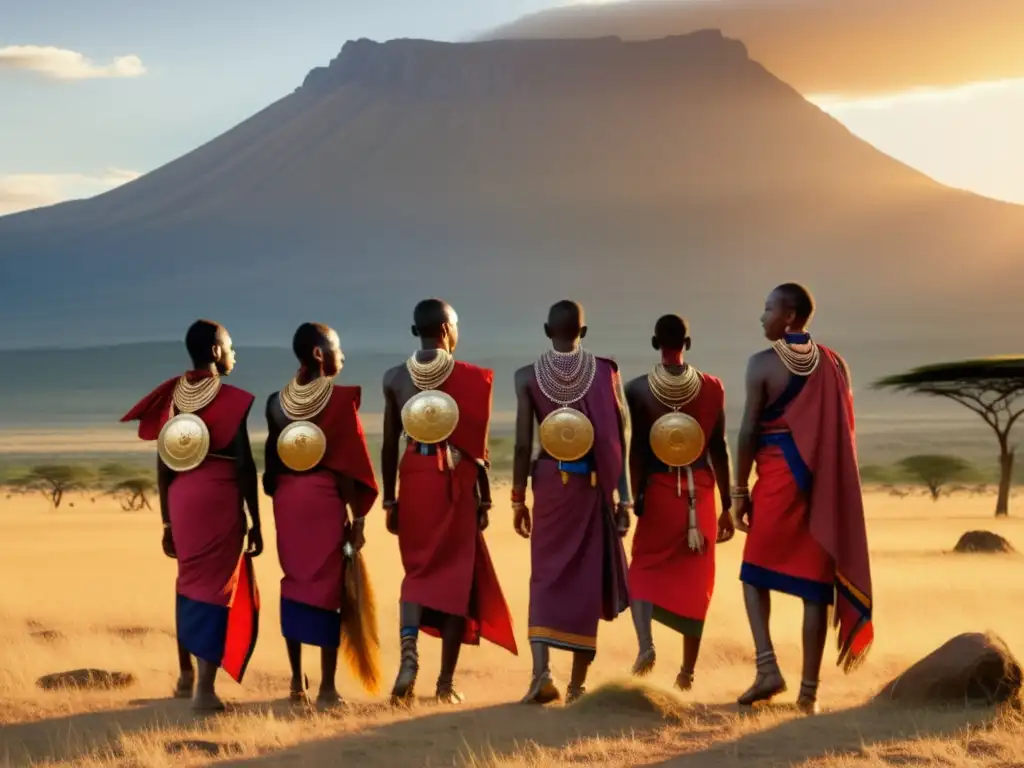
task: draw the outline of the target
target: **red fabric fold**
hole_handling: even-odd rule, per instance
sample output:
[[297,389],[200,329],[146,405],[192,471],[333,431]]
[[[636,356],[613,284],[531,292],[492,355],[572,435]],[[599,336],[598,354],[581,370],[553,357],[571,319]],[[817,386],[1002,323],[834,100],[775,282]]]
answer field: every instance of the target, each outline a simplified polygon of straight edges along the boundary
[[474,461],[485,464],[489,461],[488,438],[489,424],[491,416],[493,392],[493,371],[457,360],[453,371],[439,389],[448,394],[459,404],[459,421],[449,440],[461,453],[470,457]]
[[[255,398],[252,394],[223,382],[217,395],[210,404],[196,412],[210,430],[210,451],[216,451],[229,445],[234,438],[242,421],[246,417]],[[164,382],[143,398],[126,414],[121,418],[121,422],[139,421],[138,434],[140,439],[151,441],[158,439],[160,431],[171,415],[174,388],[180,377],[175,377]],[[210,377],[211,373],[207,371],[189,371],[185,374],[190,382]]]
[[839,664],[848,674],[863,661],[870,649],[874,636],[872,620],[872,591],[869,552],[854,429],[853,396],[838,355],[819,344],[822,357],[818,367],[786,412],[786,420],[801,456],[813,476],[809,498],[811,534],[832,557],[836,565],[836,604],[834,621],[838,628]]
[[324,431],[327,441],[327,450],[319,465],[355,480],[355,498],[347,500],[351,505],[355,518],[364,517],[373,506],[378,495],[378,487],[366,441],[365,434],[358,411],[361,403],[361,388],[356,386],[340,386],[336,385],[326,408],[312,420]]
[[236,682],[241,683],[255,648],[258,635],[260,600],[251,555],[243,554],[240,559],[235,574],[229,587],[231,594],[228,610],[228,619],[224,653],[221,666]]

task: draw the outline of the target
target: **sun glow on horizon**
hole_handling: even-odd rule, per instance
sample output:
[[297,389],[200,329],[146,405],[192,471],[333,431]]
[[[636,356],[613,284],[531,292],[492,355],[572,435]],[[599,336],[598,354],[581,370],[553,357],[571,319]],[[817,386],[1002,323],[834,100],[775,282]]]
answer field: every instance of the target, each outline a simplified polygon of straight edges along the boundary
[[855,134],[884,152],[947,185],[1008,202],[1024,204],[1024,150],[1019,139],[1024,133],[1024,78],[976,82],[948,88],[921,88],[867,97],[844,97],[833,94],[809,95],[806,99],[842,123]]

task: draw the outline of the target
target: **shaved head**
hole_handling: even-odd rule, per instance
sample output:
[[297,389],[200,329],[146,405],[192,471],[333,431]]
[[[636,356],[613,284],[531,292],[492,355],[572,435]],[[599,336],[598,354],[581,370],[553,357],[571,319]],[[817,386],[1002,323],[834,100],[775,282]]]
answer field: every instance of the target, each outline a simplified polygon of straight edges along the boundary
[[233,369],[235,361],[232,341],[225,327],[219,323],[205,319],[199,319],[190,326],[185,336],[185,345],[194,369],[205,369],[215,365],[219,373],[226,375]]
[[793,312],[796,322],[802,325],[808,324],[814,313],[815,307],[813,298],[809,290],[801,284],[795,283],[785,283],[776,287],[775,291],[783,301],[788,310]]
[[571,341],[584,337],[586,329],[584,309],[579,303],[569,300],[564,300],[556,303],[550,308],[547,322],[545,328],[547,334],[552,340]]
[[299,362],[306,364],[314,364],[314,350],[330,346],[332,331],[330,327],[324,324],[307,322],[300,325],[293,336],[292,347],[294,353]]
[[654,331],[655,348],[673,351],[679,351],[688,348],[689,332],[686,320],[677,314],[667,314],[657,320]]
[[414,326],[416,334],[422,338],[440,338],[442,331],[442,327],[447,323],[454,323],[458,321],[453,309],[445,301],[435,298],[431,298],[419,302],[414,309]]
[[213,349],[218,343],[219,337],[223,337],[226,332],[221,324],[205,319],[199,319],[190,326],[186,334],[185,340],[186,348],[195,368],[207,366],[215,362],[213,356]]
[[458,341],[458,316],[454,309],[446,302],[437,298],[429,298],[418,303],[414,309],[412,334],[420,339],[424,348],[439,346],[453,353]]

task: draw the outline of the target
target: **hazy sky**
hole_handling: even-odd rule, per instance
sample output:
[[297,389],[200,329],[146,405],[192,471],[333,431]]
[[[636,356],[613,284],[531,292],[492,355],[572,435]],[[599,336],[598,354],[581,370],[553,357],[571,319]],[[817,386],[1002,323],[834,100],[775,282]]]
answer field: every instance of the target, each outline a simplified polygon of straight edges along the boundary
[[[516,17],[566,3],[550,0],[180,0],[159,3],[134,0],[37,0],[18,2],[3,2],[0,49],[0,213],[96,193],[159,166],[217,135],[296,87],[311,68],[328,63],[347,39],[415,37],[457,41],[469,39]],[[1018,138],[1024,125],[1024,80],[993,87],[960,89],[927,96],[914,94],[852,102],[817,99],[833,114],[874,145],[945,183],[1024,203],[1024,155]]]

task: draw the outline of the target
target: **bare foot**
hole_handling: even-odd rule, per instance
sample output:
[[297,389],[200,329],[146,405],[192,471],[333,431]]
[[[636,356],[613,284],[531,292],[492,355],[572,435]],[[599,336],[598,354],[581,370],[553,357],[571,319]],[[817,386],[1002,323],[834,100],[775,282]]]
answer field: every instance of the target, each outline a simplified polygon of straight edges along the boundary
[[632,669],[632,676],[643,677],[649,674],[654,669],[656,660],[656,650],[652,647],[640,651],[636,659]]
[[540,677],[536,677],[531,681],[531,685],[526,695],[521,701],[521,703],[528,704],[535,704],[544,705],[559,700],[561,695],[550,675],[546,674]]
[[316,704],[319,709],[335,709],[344,707],[345,703],[341,696],[336,690],[332,689],[327,690],[321,689],[318,693],[316,700]]
[[570,685],[567,689],[565,699],[565,704],[569,705],[577,701],[586,694],[586,687],[582,685],[578,686]]
[[195,681],[195,677],[194,673],[183,673],[180,676],[176,684],[173,694],[174,699],[191,699],[193,695],[193,690]]
[[757,703],[764,702],[769,702],[778,695],[787,691],[787,685],[779,670],[768,673],[758,673],[752,686],[738,698],[738,704],[742,706],[752,706]]
[[692,690],[694,679],[694,673],[683,669],[677,676],[675,683],[675,687],[679,690],[684,692]]
[[464,703],[464,696],[452,687],[438,688],[435,695],[436,700],[442,704],[456,705]]
[[803,714],[808,716],[812,716],[819,713],[819,706],[815,698],[799,697],[796,704],[798,710]]
[[223,712],[226,708],[224,702],[212,691],[197,691],[192,700],[192,710],[198,712]]

